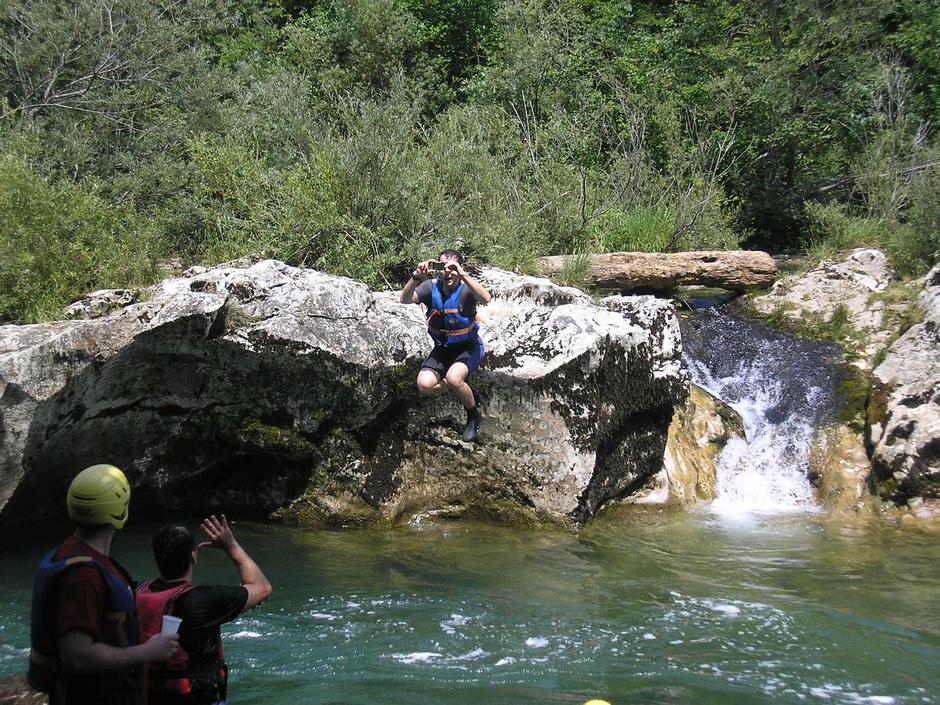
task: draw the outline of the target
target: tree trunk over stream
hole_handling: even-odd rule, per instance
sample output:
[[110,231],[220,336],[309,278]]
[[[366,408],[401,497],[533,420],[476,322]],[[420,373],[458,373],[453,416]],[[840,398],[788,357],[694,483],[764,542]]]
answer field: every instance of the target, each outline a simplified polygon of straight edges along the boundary
[[[776,263],[767,253],[759,251],[699,251],[676,253],[649,253],[627,252],[587,255],[588,270],[583,282],[589,286],[627,290],[646,289],[663,290],[682,285],[700,285],[738,291],[768,286],[774,282],[778,272]],[[538,258],[542,274],[549,276],[561,275],[568,262],[573,268],[583,256],[562,255]]]

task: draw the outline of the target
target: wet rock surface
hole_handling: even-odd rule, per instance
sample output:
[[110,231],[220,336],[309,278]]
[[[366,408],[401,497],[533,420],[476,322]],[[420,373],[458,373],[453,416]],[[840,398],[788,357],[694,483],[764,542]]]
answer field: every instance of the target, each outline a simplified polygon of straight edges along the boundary
[[820,430],[810,456],[810,478],[816,491],[816,497],[822,507],[835,512],[858,511],[870,506],[872,498],[869,487],[870,462],[860,435],[843,425],[834,425]]
[[626,500],[642,504],[670,504],[689,506],[702,502],[708,502],[716,498],[717,471],[716,461],[721,451],[732,437],[744,438],[743,420],[736,411],[701,387],[691,384],[689,397],[675,411],[669,431],[662,469],[643,491]]
[[460,438],[465,413],[452,398],[419,399],[413,382],[430,346],[420,307],[399,305],[396,292],[374,292],[351,280],[266,261],[253,264],[195,269],[124,302],[124,293],[98,292],[72,314],[80,319],[39,325],[0,327],[0,522],[13,523],[60,515],[66,484],[77,470],[95,462],[113,462],[126,470],[134,488],[134,512],[227,512],[338,524],[390,522],[429,512],[457,514],[478,511],[508,519],[584,523],[606,502],[631,491],[659,469],[673,408],[688,392],[673,306],[650,297],[613,297],[597,305],[581,291],[497,270],[484,270],[480,276],[496,298],[480,310],[488,355],[473,384],[484,396],[482,443],[466,444]]
[[49,701],[48,696],[33,690],[26,681],[25,674],[5,677],[0,677],[0,705],[47,705]]

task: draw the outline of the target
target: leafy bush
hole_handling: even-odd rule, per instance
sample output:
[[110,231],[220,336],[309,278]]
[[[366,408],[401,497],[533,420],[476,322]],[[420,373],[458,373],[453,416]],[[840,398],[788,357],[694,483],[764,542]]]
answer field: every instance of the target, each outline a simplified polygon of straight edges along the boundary
[[[829,253],[858,244],[880,244],[901,272],[918,273],[937,260],[940,213],[936,139],[926,127],[937,122],[936,2],[862,3],[652,2],[648,0],[545,3],[541,0],[220,0],[208,4],[168,0],[10,0],[0,11],[0,154],[4,154],[5,217],[3,318],[22,320],[53,315],[60,301],[91,287],[145,278],[154,258],[215,262],[247,254],[270,256],[390,287],[417,260],[455,245],[477,260],[527,270],[538,256],[613,250],[672,251],[737,247],[743,240],[775,250],[804,240]],[[34,286],[14,273],[27,270],[53,286]],[[29,203],[23,222],[12,222],[14,203]],[[129,242],[143,254],[138,262],[122,255]],[[831,204],[803,205],[826,197]]]
[[[923,171],[913,180],[910,190],[910,205],[907,216],[908,227],[904,237],[895,239],[889,242],[888,247],[900,271],[911,274],[917,274],[925,272],[940,260],[940,163],[936,163],[933,167]],[[934,151],[932,157],[936,162],[940,162],[940,151]]]
[[807,238],[806,244],[813,260],[831,258],[852,248],[866,246],[879,247],[886,251],[895,270],[902,276],[914,276],[925,273],[940,257],[940,209],[936,197],[939,178],[935,175],[924,177],[923,185],[916,189],[908,223],[895,220],[853,215],[845,204],[806,204]]
[[836,203],[825,204],[817,203],[807,203],[805,207],[806,225],[806,244],[812,259],[819,260],[833,257],[838,253],[857,247],[865,246],[882,247],[887,239],[888,231],[893,227],[889,222],[876,218],[868,218],[851,214],[847,206]]
[[31,321],[61,318],[63,306],[92,290],[127,286],[152,280],[155,271],[152,234],[143,226],[132,207],[111,207],[97,196],[69,183],[50,182],[33,172],[21,156],[9,153],[0,155],[0,321]]

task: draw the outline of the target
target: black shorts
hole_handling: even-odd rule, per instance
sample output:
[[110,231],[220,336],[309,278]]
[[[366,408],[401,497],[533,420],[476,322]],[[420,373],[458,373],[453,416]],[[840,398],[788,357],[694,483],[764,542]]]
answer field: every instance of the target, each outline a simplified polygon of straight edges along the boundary
[[456,362],[463,362],[472,374],[479,366],[484,356],[484,348],[482,340],[478,335],[475,343],[471,343],[463,347],[450,348],[443,346],[435,346],[428,357],[421,365],[421,369],[429,369],[438,373],[441,377],[445,376],[448,369]]

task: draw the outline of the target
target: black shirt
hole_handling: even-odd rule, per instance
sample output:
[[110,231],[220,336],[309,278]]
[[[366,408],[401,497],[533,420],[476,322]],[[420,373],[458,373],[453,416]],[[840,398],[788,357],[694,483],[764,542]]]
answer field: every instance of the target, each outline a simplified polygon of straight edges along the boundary
[[[248,590],[243,586],[198,585],[176,600],[174,614],[182,620],[180,631],[180,645],[189,655],[191,665],[216,661],[217,645],[221,625],[237,618],[244,608],[248,600]],[[179,585],[181,581],[167,581],[157,577],[151,584],[151,591],[161,591],[174,588]]]

